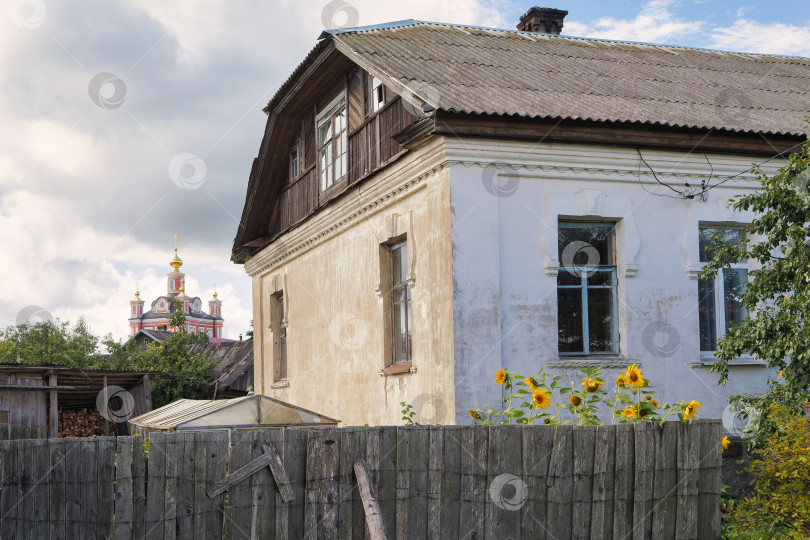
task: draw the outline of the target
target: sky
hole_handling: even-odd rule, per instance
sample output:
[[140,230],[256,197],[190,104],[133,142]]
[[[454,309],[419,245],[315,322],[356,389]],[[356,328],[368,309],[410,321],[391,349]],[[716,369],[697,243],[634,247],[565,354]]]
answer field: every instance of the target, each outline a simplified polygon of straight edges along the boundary
[[[58,0],[4,0],[8,9],[0,11],[0,326],[52,318],[72,322],[83,316],[95,333],[125,340],[128,333],[129,302],[138,286],[147,304],[166,291],[166,278],[177,232],[188,294],[209,300],[216,284],[225,320],[225,337],[234,338],[251,328],[251,283],[242,266],[230,263],[230,253],[242,208],[252,160],[257,154],[267,118],[261,110],[315,43],[323,28],[366,25],[409,18],[511,29],[532,4],[500,0],[420,0],[391,3],[374,0],[170,0]],[[810,5],[805,0],[736,2],[715,0],[585,1],[555,0],[540,5],[568,10],[562,35],[603,38],[810,57]]]

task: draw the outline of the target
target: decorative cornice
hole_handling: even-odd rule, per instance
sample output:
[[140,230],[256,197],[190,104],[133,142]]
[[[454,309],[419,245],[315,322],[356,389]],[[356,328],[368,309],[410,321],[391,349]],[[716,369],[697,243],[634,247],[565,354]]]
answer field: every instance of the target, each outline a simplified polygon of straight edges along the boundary
[[[425,180],[447,168],[447,161],[442,162],[417,175],[412,177],[373,199],[350,213],[329,224],[316,233],[290,246],[281,241],[277,240],[266,249],[270,249],[267,254],[258,254],[245,264],[245,270],[252,277],[271,271],[291,256],[307,250],[334,236],[363,218],[400,198],[403,194],[414,191],[422,186]],[[276,249],[272,249],[274,244]]]

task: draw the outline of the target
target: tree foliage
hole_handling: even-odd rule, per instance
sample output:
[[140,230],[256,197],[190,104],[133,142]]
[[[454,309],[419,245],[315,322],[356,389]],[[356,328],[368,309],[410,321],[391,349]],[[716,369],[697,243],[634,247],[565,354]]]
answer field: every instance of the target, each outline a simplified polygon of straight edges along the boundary
[[736,261],[752,259],[757,267],[749,273],[749,282],[741,300],[749,315],[717,342],[716,361],[712,369],[720,374],[720,384],[728,380],[730,362],[745,352],[765,361],[767,365],[782,373],[783,378],[771,381],[768,392],[762,396],[746,395],[734,397],[733,401],[754,406],[761,418],[755,441],[762,443],[775,426],[768,414],[770,403],[784,403],[792,413],[801,414],[803,404],[810,399],[810,281],[810,176],[810,141],[797,152],[789,156],[787,164],[770,178],[758,168],[754,169],[762,186],[761,191],[736,197],[730,204],[737,211],[753,211],[756,215],[742,243],[721,243],[714,251],[714,257],[701,274],[701,278],[713,279],[719,271]]
[[79,367],[88,367],[99,362],[102,358],[97,352],[98,337],[94,335],[84,320],[80,319],[73,325],[67,322],[41,322],[0,328],[0,362],[9,363],[44,364],[67,365]]

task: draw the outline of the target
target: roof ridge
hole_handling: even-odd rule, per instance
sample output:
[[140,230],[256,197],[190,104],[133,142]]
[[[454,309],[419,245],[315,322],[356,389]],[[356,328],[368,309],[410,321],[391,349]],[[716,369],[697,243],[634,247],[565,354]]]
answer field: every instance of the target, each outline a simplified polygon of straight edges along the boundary
[[761,53],[745,51],[736,51],[668,44],[599,38],[579,36],[573,36],[522,31],[515,29],[507,29],[466,24],[452,23],[407,19],[402,20],[357,27],[329,29],[323,31],[318,39],[323,39],[329,36],[335,36],[343,34],[362,33],[384,30],[389,30],[409,26],[417,26],[421,25],[463,28],[488,31],[512,33],[516,35],[543,36],[548,38],[592,42],[617,43],[665,49],[669,48],[726,54],[745,55],[761,57],[797,59],[810,61],[810,58],[796,55],[786,55],[771,53]]

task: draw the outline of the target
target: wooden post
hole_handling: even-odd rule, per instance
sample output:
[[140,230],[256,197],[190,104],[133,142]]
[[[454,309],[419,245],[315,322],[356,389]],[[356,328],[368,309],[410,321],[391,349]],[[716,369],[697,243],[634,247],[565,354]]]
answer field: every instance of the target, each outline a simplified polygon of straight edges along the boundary
[[104,402],[104,406],[105,410],[103,415],[104,417],[104,428],[105,436],[109,436],[109,422],[107,418],[109,413],[107,409],[108,409],[109,405],[109,399],[107,385],[107,377],[106,373],[103,377],[103,386]]
[[[50,392],[50,419],[49,438],[54,439],[58,437],[58,401],[57,390],[53,389]],[[57,387],[57,378],[56,374],[49,374],[49,386],[53,387]]]
[[145,374],[142,379],[143,388],[144,396],[146,403],[147,407],[147,411],[152,411],[151,388],[150,378],[148,374]]
[[354,469],[366,518],[366,523],[371,540],[385,540],[387,538],[380,508],[378,503],[372,494],[367,467],[362,460],[357,460],[354,465]]

